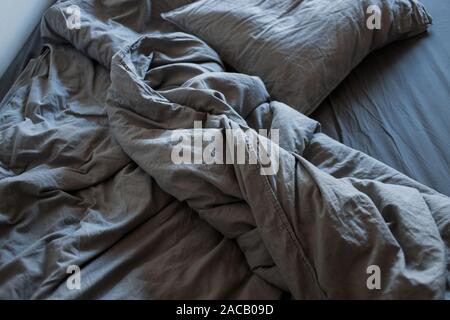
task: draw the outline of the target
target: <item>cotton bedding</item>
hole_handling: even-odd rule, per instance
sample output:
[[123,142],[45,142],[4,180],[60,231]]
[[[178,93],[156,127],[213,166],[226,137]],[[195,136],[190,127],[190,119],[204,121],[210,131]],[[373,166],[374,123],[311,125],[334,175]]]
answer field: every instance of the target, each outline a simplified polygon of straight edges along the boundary
[[163,14],[164,18],[174,23],[184,30],[197,36],[212,46],[229,65],[239,72],[259,76],[265,84],[272,98],[283,102],[307,115],[311,114],[315,109],[348,74],[359,63],[371,52],[397,40],[404,39],[425,31],[433,20],[421,3],[415,0],[288,0],[281,1],[265,0],[200,0]]
[[[169,2],[133,1],[72,1],[57,2],[43,17],[41,32],[49,50],[28,65],[0,106],[0,298],[53,299],[123,299],[203,298],[276,299],[286,294],[297,299],[369,298],[444,298],[448,288],[448,248],[450,244],[450,199],[360,152],[345,146],[321,133],[319,123],[270,97],[262,81],[256,77],[226,71],[219,55],[204,42],[160,19]],[[195,136],[198,121],[207,133],[239,128],[245,149],[253,156],[255,150],[247,141],[261,129],[280,130],[278,143],[269,141],[269,148],[278,152],[277,170],[270,175],[262,174],[263,161],[257,154],[255,164],[175,164],[171,156],[176,145],[171,137],[180,130]],[[74,3],[81,8],[81,28],[70,30],[65,27],[64,11]],[[71,264],[81,268],[81,289],[72,290],[67,286],[68,268]],[[367,285],[371,265],[380,269],[381,286],[374,289]],[[203,150],[205,142],[192,146],[193,155]],[[227,139],[223,148],[233,148]]]
[[433,24],[426,33],[391,45],[372,54],[358,67],[347,78],[325,101],[312,116],[321,123],[323,132],[346,145],[361,151],[387,164],[418,181],[425,184],[446,195],[450,196],[450,54],[450,2],[439,0],[424,0],[423,3],[433,18]]

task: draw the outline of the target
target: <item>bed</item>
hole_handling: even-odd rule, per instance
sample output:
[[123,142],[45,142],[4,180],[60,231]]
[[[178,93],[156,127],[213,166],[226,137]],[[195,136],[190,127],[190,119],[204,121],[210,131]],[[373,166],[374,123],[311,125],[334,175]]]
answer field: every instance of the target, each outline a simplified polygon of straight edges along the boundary
[[[318,112],[322,124],[271,96],[262,78],[227,70],[222,55],[203,39],[170,22],[160,13],[189,11],[190,1],[142,1],[64,0],[49,8],[42,19],[41,30],[46,50],[26,66],[0,104],[0,299],[443,299],[449,297],[450,198],[361,151],[333,139],[333,122],[326,118],[326,104]],[[356,30],[373,36],[363,37],[366,46],[404,28],[409,37],[423,31],[430,24],[425,10],[414,1],[375,0],[382,5],[389,27],[400,21],[400,28],[379,31]],[[338,3],[353,10],[336,10],[343,23],[366,17],[359,5],[365,1],[342,0]],[[65,12],[76,4],[82,13],[79,28],[67,29]],[[291,3],[304,14],[301,0],[276,3],[284,10]],[[420,16],[422,24],[410,34],[411,20]],[[416,43],[434,38],[432,29],[429,36],[410,40]],[[219,8],[225,0],[206,0]],[[252,4],[272,6],[272,2],[256,0]],[[215,39],[223,40],[222,33],[214,33]],[[446,63],[435,61],[441,71]],[[433,98],[437,109],[442,99]],[[449,94],[442,88],[434,94]],[[345,19],[344,11],[356,19]],[[305,0],[313,8],[317,2]],[[238,150],[245,152],[239,161]],[[319,0],[328,5],[335,1]],[[389,5],[401,3],[393,9]]]
[[349,146],[362,151],[393,167],[411,177],[445,194],[450,195],[450,46],[448,39],[450,31],[450,5],[449,1],[433,0],[423,0],[434,19],[433,25],[426,34],[391,45],[374,53],[365,60],[349,76],[329,97],[312,116],[320,122],[325,133]]

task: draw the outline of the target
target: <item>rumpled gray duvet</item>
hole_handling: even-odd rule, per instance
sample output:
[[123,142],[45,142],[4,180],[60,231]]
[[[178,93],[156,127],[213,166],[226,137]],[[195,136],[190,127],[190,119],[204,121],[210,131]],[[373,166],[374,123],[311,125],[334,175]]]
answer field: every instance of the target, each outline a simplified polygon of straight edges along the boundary
[[[161,299],[166,298],[226,298],[275,299],[285,296],[301,299],[342,298],[444,298],[449,284],[448,267],[450,236],[450,199],[416,182],[362,153],[349,148],[320,133],[320,124],[281,103],[272,101],[260,79],[241,74],[227,73],[219,57],[207,44],[159,19],[159,14],[170,7],[165,1],[62,1],[47,12],[42,23],[42,32],[49,49],[28,67],[0,106],[0,298],[85,298]],[[192,129],[195,121],[201,121],[205,130],[238,128],[279,129],[279,169],[275,175],[261,175],[261,164],[176,164],[170,159],[174,146],[171,136],[176,129]],[[67,30],[63,11],[73,3],[81,7],[81,29]],[[67,286],[67,268],[72,265],[81,267],[81,288],[73,290]],[[380,288],[368,287],[371,265],[380,269]]]

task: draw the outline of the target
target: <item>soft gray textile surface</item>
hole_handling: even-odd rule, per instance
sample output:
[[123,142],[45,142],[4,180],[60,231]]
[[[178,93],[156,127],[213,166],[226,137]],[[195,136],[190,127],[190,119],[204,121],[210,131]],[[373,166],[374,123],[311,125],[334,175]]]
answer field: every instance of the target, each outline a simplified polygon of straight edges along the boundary
[[322,125],[323,132],[351,147],[360,150],[450,197],[450,35],[450,1],[434,0],[423,0],[422,2],[433,17],[433,25],[422,35],[389,46],[374,53],[352,72],[349,76],[324,102],[313,115]]
[[[264,0],[201,0],[162,15],[183,29],[200,37],[217,50],[221,57],[237,71],[261,77],[273,98],[286,103],[306,115],[310,114],[365,56],[374,50],[396,40],[409,37],[425,30],[431,19],[422,5],[414,0],[286,0],[282,1]],[[367,27],[367,21],[374,15],[369,6],[377,6],[380,10],[381,28],[372,30]]]
[[[42,24],[42,31],[49,48],[48,52],[30,65],[0,106],[0,298],[279,298],[284,290],[298,298],[443,298],[447,287],[448,248],[450,244],[450,199],[416,182],[362,153],[349,148],[321,133],[319,124],[284,104],[271,100],[260,78],[225,72],[218,54],[194,36],[179,32],[157,19],[161,2],[140,1],[89,1],[62,1],[48,11]],[[171,160],[173,129],[192,131],[194,120],[199,120],[207,130],[222,130],[226,128],[280,129],[279,144],[280,166],[276,176],[262,176],[259,165],[176,165]],[[63,10],[74,2],[82,7],[82,27],[79,31],[64,28]],[[81,290],[67,290],[67,266],[80,265],[82,272]],[[381,272],[381,290],[369,290],[366,285],[369,265],[379,265]]]
[[43,47],[42,40],[40,36],[40,29],[38,24],[35,29],[29,37],[18,54],[0,78],[0,100],[2,100],[6,94],[25,68],[30,60],[39,56],[42,52]]

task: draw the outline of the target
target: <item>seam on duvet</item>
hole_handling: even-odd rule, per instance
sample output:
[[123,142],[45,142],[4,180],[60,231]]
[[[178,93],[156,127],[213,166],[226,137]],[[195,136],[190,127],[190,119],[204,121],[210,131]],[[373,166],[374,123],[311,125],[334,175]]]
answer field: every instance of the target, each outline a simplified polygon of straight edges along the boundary
[[[326,294],[320,285],[315,271],[313,267],[304,253],[303,246],[297,238],[292,230],[291,226],[284,211],[281,206],[273,190],[267,177],[265,176],[260,176],[262,179],[266,190],[270,195],[271,200],[272,198],[272,203],[281,221],[282,226],[288,233],[290,238],[299,252],[302,259],[312,278],[314,283],[316,286],[321,297],[326,298]],[[258,162],[260,169],[262,168]]]

